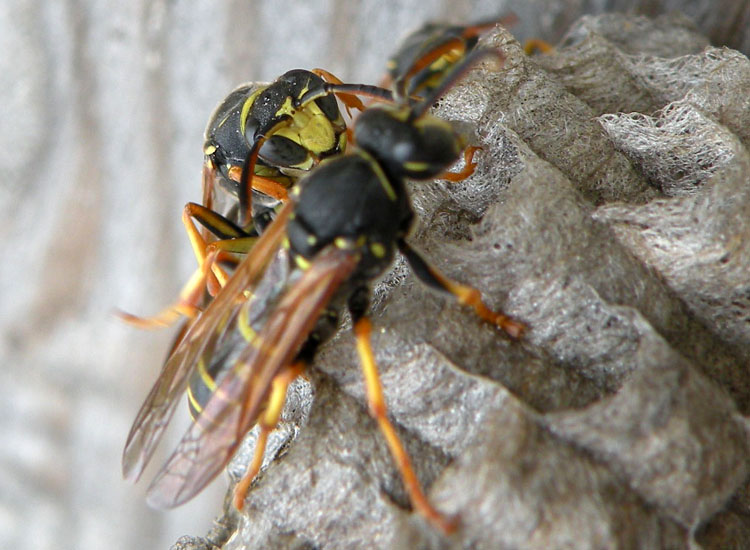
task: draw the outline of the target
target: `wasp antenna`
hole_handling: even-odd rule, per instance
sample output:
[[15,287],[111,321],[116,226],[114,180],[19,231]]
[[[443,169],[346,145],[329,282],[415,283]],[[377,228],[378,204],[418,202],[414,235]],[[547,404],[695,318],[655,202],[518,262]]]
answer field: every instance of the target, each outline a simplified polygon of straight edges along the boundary
[[382,100],[390,103],[394,102],[393,93],[389,90],[377,86],[360,84],[345,84],[327,83],[321,88],[311,90],[300,97],[295,105],[299,108],[315,100],[333,93],[345,93]]
[[242,169],[238,192],[239,208],[239,216],[240,227],[245,228],[252,220],[252,180],[260,149],[266,138],[265,134],[257,138],[253,143],[245,158]]
[[252,203],[253,178],[260,150],[265,141],[274,135],[280,129],[290,125],[295,121],[292,117],[286,117],[264,130],[260,130],[245,158],[242,169],[239,185],[238,195],[240,214],[240,226],[246,232],[251,231],[253,222]]
[[481,49],[473,51],[454,67],[439,86],[433,90],[431,94],[420,102],[413,106],[409,118],[409,122],[419,118],[466,73],[470,68],[485,57],[496,56],[500,64],[500,68],[504,64],[505,56],[500,50],[494,49]]

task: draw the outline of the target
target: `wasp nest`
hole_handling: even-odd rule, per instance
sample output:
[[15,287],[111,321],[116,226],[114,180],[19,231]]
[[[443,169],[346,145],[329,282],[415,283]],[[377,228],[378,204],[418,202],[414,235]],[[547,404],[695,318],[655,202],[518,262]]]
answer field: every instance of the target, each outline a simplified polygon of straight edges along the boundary
[[[476,174],[461,184],[413,184],[412,191],[421,226],[411,241],[449,275],[478,287],[490,304],[526,322],[529,331],[517,344],[448,298],[426,289],[399,262],[376,290],[373,343],[390,411],[432,502],[443,512],[460,515],[461,528],[445,539],[408,508],[408,497],[376,425],[368,413],[353,339],[346,329],[321,352],[309,379],[295,384],[280,431],[227,548],[695,548],[747,548],[750,532],[747,416],[750,411],[750,107],[750,61],[735,50],[713,48],[682,19],[608,16],[581,19],[553,53],[529,58],[509,32],[499,28],[484,39],[484,45],[501,48],[507,58],[502,70],[490,64],[471,73],[438,104],[436,112],[471,133],[482,149]],[[238,460],[246,460],[252,449],[251,436]]]

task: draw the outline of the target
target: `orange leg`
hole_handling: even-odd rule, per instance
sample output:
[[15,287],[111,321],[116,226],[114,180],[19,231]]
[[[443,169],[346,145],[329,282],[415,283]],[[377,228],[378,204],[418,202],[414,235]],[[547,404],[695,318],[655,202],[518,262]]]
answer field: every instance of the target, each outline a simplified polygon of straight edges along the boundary
[[[193,219],[204,214],[215,215],[215,213],[209,211],[204,207],[195,203],[188,203],[183,210],[182,220],[187,232],[196,259],[201,269],[206,266],[207,250],[207,243],[196,227]],[[228,275],[221,268],[218,264],[213,263],[207,272],[210,281],[214,276],[222,287],[228,279]]]
[[500,312],[496,312],[487,307],[482,300],[480,292],[474,287],[453,281],[426,262],[405,240],[401,239],[398,243],[400,252],[405,256],[415,274],[428,286],[451,293],[455,296],[460,304],[470,306],[480,318],[496,326],[501,329],[512,338],[516,339],[520,338],[526,328],[524,324]]
[[356,337],[358,353],[360,357],[367,390],[370,412],[377,422],[398,468],[413,507],[430,522],[445,533],[450,535],[457,527],[457,519],[444,516],[431,505],[422,490],[412,466],[411,461],[387,415],[387,410],[377,369],[370,341],[370,337],[372,330],[371,321],[364,316],[356,322],[353,328]]
[[197,305],[201,299],[205,278],[205,274],[200,268],[195,271],[181,291],[177,301],[156,314],[148,317],[141,317],[126,312],[116,311],[115,314],[121,319],[127,323],[142,329],[151,329],[162,328],[170,326],[183,316],[188,318],[192,318],[196,316],[200,310]]
[[408,72],[401,76],[399,79],[403,83],[442,57],[447,57],[453,59],[457,59],[463,56],[466,51],[466,46],[464,42],[457,38],[452,38],[434,49],[429,51],[424,55],[413,63]]
[[543,40],[539,39],[530,39],[525,42],[524,46],[524,50],[526,54],[530,56],[539,53],[544,54],[548,54],[554,51],[554,46],[547,42]]
[[455,296],[460,304],[472,307],[477,315],[482,319],[500,328],[512,338],[517,339],[521,337],[525,328],[525,325],[501,313],[493,311],[487,307],[481,299],[481,294],[476,288],[455,282],[448,279],[438,272],[432,269],[432,275],[439,280],[444,287]]
[[[237,260],[236,255],[248,255],[258,239],[257,237],[238,237],[214,241],[206,246],[206,256],[208,262],[212,256],[219,259],[225,258],[227,253],[230,257],[236,264]],[[213,297],[225,286],[229,279],[229,275],[225,271],[218,267],[216,259],[208,265],[215,266],[219,274],[212,273],[215,277],[208,278],[206,285],[209,294]]]
[[477,165],[473,160],[477,151],[481,150],[481,147],[473,146],[469,146],[464,151],[464,168],[458,172],[452,172],[446,171],[438,176],[439,179],[455,182],[459,182],[465,180],[473,174]]
[[[278,200],[284,201],[288,200],[288,195],[286,187],[271,179],[255,174],[252,175],[252,187],[253,189]],[[234,166],[229,169],[228,174],[231,179],[241,184],[241,179],[242,167],[238,166]]]
[[269,433],[277,426],[285,401],[287,389],[290,383],[304,371],[306,363],[299,361],[276,376],[273,380],[268,405],[262,413],[259,422],[259,433],[254,452],[253,458],[244,475],[235,486],[233,500],[236,510],[243,510],[246,497],[251,484],[259,472],[263,461]]
[[[182,289],[176,302],[168,306],[158,313],[149,317],[141,317],[118,311],[117,315],[125,321],[140,328],[149,329],[166,327],[174,323],[182,316],[193,318],[200,312],[199,304],[207,287],[212,297],[228,280],[229,276],[216,262],[228,253],[247,253],[257,239],[250,237],[245,237],[224,218],[204,207],[194,203],[188,203],[183,210],[182,220],[199,266]],[[203,236],[192,221],[196,218],[203,220],[220,234],[230,235],[230,238],[207,244]]]

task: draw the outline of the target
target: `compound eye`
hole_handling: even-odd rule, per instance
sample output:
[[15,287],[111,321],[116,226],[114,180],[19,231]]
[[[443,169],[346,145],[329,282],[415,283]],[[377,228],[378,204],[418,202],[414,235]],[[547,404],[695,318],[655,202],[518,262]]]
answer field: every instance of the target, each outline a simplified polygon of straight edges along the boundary
[[265,141],[259,152],[259,156],[268,163],[276,166],[291,167],[296,167],[305,163],[308,158],[308,151],[299,144],[283,136],[274,135]]
[[258,130],[259,126],[259,121],[255,118],[251,116],[247,118],[244,131],[245,137],[248,143],[252,144],[255,140],[255,136]]

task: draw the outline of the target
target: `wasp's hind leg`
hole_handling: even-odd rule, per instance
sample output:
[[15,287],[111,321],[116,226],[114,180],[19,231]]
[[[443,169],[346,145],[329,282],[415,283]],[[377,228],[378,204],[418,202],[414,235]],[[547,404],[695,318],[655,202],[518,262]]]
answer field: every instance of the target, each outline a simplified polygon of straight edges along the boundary
[[253,480],[257,475],[262,464],[269,434],[276,428],[283,408],[289,384],[303,372],[306,366],[306,361],[298,361],[273,378],[271,391],[268,400],[268,404],[259,417],[259,432],[252,460],[243,476],[237,483],[234,489],[233,502],[237,510],[243,509],[247,493]]
[[[254,173],[253,172],[251,185],[252,189],[270,197],[274,198],[280,201],[288,201],[288,191],[286,186],[270,178],[264,177]],[[228,177],[239,185],[242,177],[242,166],[234,166],[228,169]]]
[[453,518],[448,518],[435,509],[429,502],[423,491],[412,466],[410,457],[407,453],[387,415],[387,409],[378,372],[371,345],[371,337],[372,327],[370,319],[364,315],[369,303],[369,291],[365,287],[353,294],[349,301],[349,307],[353,322],[353,329],[364,376],[370,413],[377,422],[397,466],[413,507],[430,522],[448,535],[457,528],[457,521]]
[[500,312],[496,312],[490,309],[482,302],[480,292],[474,287],[453,281],[428,264],[405,240],[401,239],[398,244],[400,252],[405,256],[415,274],[427,285],[440,290],[448,292],[454,295],[460,304],[472,307],[477,315],[482,319],[499,327],[512,338],[516,339],[520,337],[525,329],[525,325]]
[[[234,223],[212,210],[196,203],[188,203],[183,210],[182,220],[199,266],[181,290],[177,300],[156,314],[148,317],[142,317],[123,312],[118,312],[119,317],[125,321],[140,328],[151,329],[170,326],[181,317],[194,318],[200,310],[199,304],[207,287],[212,296],[227,282],[228,276],[218,263],[222,258],[222,253],[247,253],[258,238],[241,229]],[[205,238],[196,227],[193,220],[197,221],[220,240],[207,244]]]
[[476,152],[483,148],[476,146],[469,146],[464,149],[463,158],[464,156],[464,166],[460,171],[456,172],[446,171],[436,177],[439,179],[454,182],[460,182],[466,179],[472,175],[476,169],[477,164],[473,161]]

